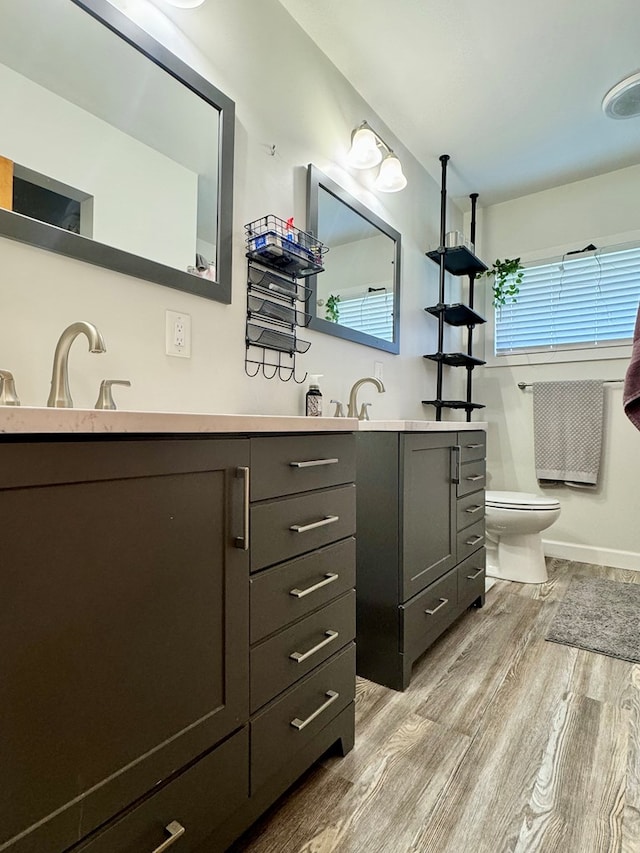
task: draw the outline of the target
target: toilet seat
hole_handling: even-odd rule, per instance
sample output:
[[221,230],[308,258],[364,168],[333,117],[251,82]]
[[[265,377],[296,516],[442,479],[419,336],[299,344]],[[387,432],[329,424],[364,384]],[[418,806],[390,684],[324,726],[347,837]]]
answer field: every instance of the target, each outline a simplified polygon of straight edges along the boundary
[[548,511],[560,509],[560,502],[556,499],[532,493],[517,492],[511,491],[487,491],[485,495],[485,506],[500,509],[509,509],[521,511]]

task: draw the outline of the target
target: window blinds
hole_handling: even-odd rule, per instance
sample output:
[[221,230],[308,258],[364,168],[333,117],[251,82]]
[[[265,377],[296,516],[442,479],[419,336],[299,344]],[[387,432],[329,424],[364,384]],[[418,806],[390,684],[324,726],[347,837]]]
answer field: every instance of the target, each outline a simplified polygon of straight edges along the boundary
[[343,325],[388,341],[393,341],[393,293],[369,293],[362,297],[340,301],[339,306],[339,323]]
[[640,293],[640,246],[622,248],[617,247],[526,267],[516,302],[507,304],[496,311],[495,354],[504,355],[558,349],[591,348],[629,343],[632,337]]

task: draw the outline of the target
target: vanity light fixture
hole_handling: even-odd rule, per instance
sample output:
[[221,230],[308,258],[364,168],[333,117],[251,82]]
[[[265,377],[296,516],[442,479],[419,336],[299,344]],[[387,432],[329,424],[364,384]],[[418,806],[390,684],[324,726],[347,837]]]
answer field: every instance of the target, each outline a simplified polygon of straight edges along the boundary
[[624,79],[607,92],[602,103],[602,108],[606,116],[615,119],[625,119],[640,116],[640,71]]
[[406,188],[407,180],[403,173],[401,163],[393,151],[384,141],[370,126],[367,122],[363,121],[353,132],[351,146],[347,156],[347,163],[355,168],[362,169],[372,168],[380,164],[379,172],[374,183],[374,188],[379,191],[386,192],[396,192]]

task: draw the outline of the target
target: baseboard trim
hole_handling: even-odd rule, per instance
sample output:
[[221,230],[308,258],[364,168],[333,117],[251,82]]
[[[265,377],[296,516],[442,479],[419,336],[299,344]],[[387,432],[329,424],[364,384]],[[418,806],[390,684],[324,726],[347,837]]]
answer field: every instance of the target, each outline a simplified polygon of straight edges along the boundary
[[611,549],[607,549],[550,540],[543,540],[544,552],[546,556],[566,559],[603,566],[607,566],[629,570],[640,571],[640,553]]

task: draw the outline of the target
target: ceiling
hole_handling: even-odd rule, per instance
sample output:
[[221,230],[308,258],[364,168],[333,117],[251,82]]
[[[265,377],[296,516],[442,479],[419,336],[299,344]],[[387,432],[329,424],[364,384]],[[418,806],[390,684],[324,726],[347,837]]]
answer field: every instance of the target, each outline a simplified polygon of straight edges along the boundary
[[[458,199],[478,191],[483,206],[640,163],[640,117],[624,120],[606,119],[600,107],[605,93],[623,78],[640,69],[640,2],[636,0],[533,0],[524,3],[511,0],[311,0],[279,0],[405,146],[437,181],[440,176],[439,154],[451,154],[448,185],[451,196]],[[354,116],[354,125],[367,118],[375,128],[375,116]]]

